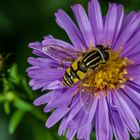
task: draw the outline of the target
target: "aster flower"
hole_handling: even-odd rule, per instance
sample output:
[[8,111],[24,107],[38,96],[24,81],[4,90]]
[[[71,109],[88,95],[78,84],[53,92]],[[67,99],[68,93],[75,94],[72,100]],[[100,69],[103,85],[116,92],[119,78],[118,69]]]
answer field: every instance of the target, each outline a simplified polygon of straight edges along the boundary
[[[132,12],[126,15],[124,12],[123,6],[113,3],[109,4],[109,9],[106,15],[103,18],[98,0],[88,0],[88,16],[84,9],[79,3],[72,6],[72,10],[77,21],[78,27],[76,25],[66,13],[62,10],[58,10],[55,14],[57,23],[67,34],[71,41],[70,43],[57,39],[51,36],[46,36],[42,42],[29,43],[29,47],[33,49],[33,54],[38,56],[35,58],[31,57],[27,60],[32,66],[27,69],[28,74],[31,79],[29,83],[33,90],[42,89],[42,91],[50,90],[50,92],[43,95],[34,101],[34,105],[38,106],[44,104],[45,104],[44,112],[52,112],[46,123],[46,127],[50,128],[51,127],[61,120],[61,123],[58,131],[59,135],[63,135],[66,133],[67,140],[72,140],[76,135],[77,139],[90,140],[90,136],[93,130],[95,130],[97,140],[112,140],[114,135],[117,140],[129,140],[130,133],[134,139],[138,139],[140,130],[139,126],[140,116],[140,60],[139,62],[140,54],[140,29],[139,31],[140,23],[140,13]],[[80,53],[86,52],[91,49],[96,48],[97,45],[101,45],[109,48],[109,58],[105,63],[98,66],[89,74],[87,73],[86,80],[80,81],[69,87],[63,85],[63,79],[65,71],[70,67],[74,60],[78,59]]]

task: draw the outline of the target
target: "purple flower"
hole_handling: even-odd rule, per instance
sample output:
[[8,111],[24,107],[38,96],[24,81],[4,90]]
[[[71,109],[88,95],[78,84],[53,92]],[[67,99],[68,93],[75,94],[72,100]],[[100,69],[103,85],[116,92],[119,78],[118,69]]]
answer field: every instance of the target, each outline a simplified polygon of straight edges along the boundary
[[[54,111],[48,119],[45,126],[49,128],[61,120],[61,123],[58,131],[59,135],[63,135],[66,133],[67,140],[72,140],[75,135],[77,139],[90,140],[90,136],[93,130],[95,130],[97,140],[112,140],[114,135],[117,140],[129,140],[130,134],[136,139],[139,138],[140,130],[139,126],[140,116],[140,37],[140,13],[132,12],[126,15],[122,5],[117,5],[114,3],[109,4],[109,9],[106,16],[102,16],[100,6],[98,0],[89,0],[88,5],[88,16],[83,7],[79,4],[73,5],[72,10],[77,21],[79,29],[67,14],[62,10],[58,10],[55,14],[57,24],[63,29],[64,29],[71,41],[71,44],[55,38],[51,36],[46,36],[42,42],[29,43],[29,47],[33,49],[33,54],[38,56],[35,58],[31,57],[27,60],[32,66],[27,71],[31,80],[29,84],[33,90],[42,89],[42,91],[46,91],[50,90],[50,92],[43,95],[34,101],[34,105],[38,106],[46,103],[46,106],[44,112]],[[95,49],[98,44],[109,48],[109,59],[103,64],[98,65],[95,69],[90,69],[90,72],[87,72],[84,80],[79,81],[72,86],[68,87],[63,85],[64,72],[70,67],[74,60],[78,59],[80,54],[85,53],[89,50]]]

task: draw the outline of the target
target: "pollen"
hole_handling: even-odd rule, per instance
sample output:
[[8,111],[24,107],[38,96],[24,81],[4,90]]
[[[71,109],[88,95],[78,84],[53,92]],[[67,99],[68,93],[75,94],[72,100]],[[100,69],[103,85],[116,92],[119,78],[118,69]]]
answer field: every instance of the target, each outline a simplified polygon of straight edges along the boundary
[[132,78],[128,76],[127,67],[133,63],[133,62],[126,57],[125,58],[121,58],[120,55],[121,49],[120,49],[115,52],[110,49],[109,52],[109,58],[105,63],[100,65],[93,70],[89,71],[90,75],[84,82],[83,84],[83,88],[89,91],[93,90],[92,91],[93,94],[98,95],[99,91],[102,91],[103,94],[106,95],[108,90],[112,90],[120,88],[124,88],[125,87],[125,83],[126,81],[131,79]]

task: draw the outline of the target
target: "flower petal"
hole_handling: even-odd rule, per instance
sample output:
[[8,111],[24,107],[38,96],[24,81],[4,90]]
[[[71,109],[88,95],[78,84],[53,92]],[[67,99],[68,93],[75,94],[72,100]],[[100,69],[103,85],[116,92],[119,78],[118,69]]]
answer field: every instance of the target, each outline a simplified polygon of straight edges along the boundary
[[82,107],[79,100],[78,100],[74,106],[69,113],[67,119],[66,120],[66,124],[64,125],[67,125],[78,113],[78,111],[79,113]]
[[134,102],[140,107],[140,86],[139,89],[133,86],[132,84],[128,83],[125,88],[124,90],[126,95]]
[[126,44],[127,47],[121,52],[121,55],[124,56],[129,57],[129,56],[137,53],[140,52],[140,46],[139,48],[140,44],[140,38],[139,40],[140,33],[140,29]]
[[76,135],[77,131],[76,129],[72,130],[68,130],[66,134],[67,139],[69,140],[73,140],[74,136]]
[[116,104],[119,112],[122,117],[122,118],[126,125],[128,129],[131,133],[134,138],[139,138],[139,130],[140,132],[139,127],[139,125],[133,113],[130,109],[129,107],[122,97],[120,95],[118,90],[117,92],[116,90],[115,95],[113,95],[114,99],[114,101]]
[[[55,68],[59,67],[59,66],[58,62],[53,60],[49,58],[45,58],[37,57],[39,58],[29,57],[28,59],[28,63],[34,66],[33,67],[33,69],[36,68],[42,67],[43,68],[44,67],[46,68],[55,67],[53,68],[57,67]],[[27,72],[30,71],[31,67],[32,68],[31,66],[27,71],[26,69]]]
[[52,79],[57,79],[55,80],[62,78],[65,70],[59,69],[50,69],[42,68],[38,68],[33,70],[28,71],[28,76],[35,79],[48,79],[48,81]]
[[[122,97],[127,103],[134,115],[135,115],[136,119],[140,121],[140,110],[137,106],[135,103],[134,105],[134,103],[131,99],[131,97],[128,97],[126,94],[125,90],[122,90],[122,92],[120,92],[120,94]],[[126,91],[129,92],[131,91]],[[132,93],[131,92],[131,94],[132,94]]]
[[122,5],[118,5],[117,8],[117,14],[116,21],[115,30],[115,34],[114,34],[112,43],[113,49],[114,47],[114,46],[118,38],[121,31],[124,18],[124,9]]
[[65,130],[67,129],[64,128],[66,121],[66,117],[67,119],[66,115],[62,120],[60,124],[58,132],[59,136],[64,135],[65,134]]
[[109,109],[110,115],[110,124],[112,124],[112,129],[113,129],[116,140],[129,140],[129,135],[127,130],[125,126],[123,121],[120,116],[117,109],[117,106],[114,102],[113,97],[112,97],[114,93],[110,92],[108,92],[108,96],[107,97]]
[[100,44],[102,39],[103,39],[103,22],[101,10],[98,0],[89,0],[88,7],[89,20],[91,24],[94,35],[96,40],[96,44]]
[[83,48],[84,44],[82,37],[79,30],[78,29],[74,23],[71,19],[64,11],[60,9],[56,14],[55,12],[56,20],[57,24],[63,29],[65,30],[65,31],[68,35],[73,44],[77,49],[81,50]]
[[73,48],[75,47],[70,44],[66,42],[59,39],[52,38],[48,38],[42,41],[42,43],[43,46],[53,45],[57,47],[57,46],[61,46],[67,49],[72,49],[76,50],[76,48]]
[[115,49],[115,52],[118,48],[123,47],[124,51],[126,47],[127,48],[128,47],[124,45],[131,39],[131,38],[138,28],[138,27],[140,23],[140,14],[137,14],[136,18],[130,23],[129,23],[127,27],[125,27],[125,29],[121,32],[119,37],[115,45],[114,51]]
[[56,80],[52,82],[47,84],[43,87],[42,91],[47,90],[53,90],[65,88],[62,83],[62,81],[58,80]]
[[55,124],[61,119],[63,118],[61,117],[63,117],[69,112],[69,108],[66,108],[68,107],[64,105],[56,109],[48,119],[46,123],[46,127],[49,128],[53,126]]
[[[79,119],[80,117],[79,124],[77,123],[78,132],[77,133],[77,137],[78,139],[82,139],[84,138],[80,135],[82,134],[81,131],[83,127],[86,123],[88,120],[89,115],[87,114],[82,110],[81,109],[81,114],[79,113],[80,114],[79,117],[80,115]],[[82,132],[83,132],[83,131],[82,130]]]
[[72,6],[72,9],[74,14],[76,18],[80,29],[84,39],[86,43],[86,47],[88,48],[92,45],[93,46],[95,46],[95,41],[93,33],[89,20],[83,7],[79,4],[76,4]]
[[117,5],[115,4],[110,4],[109,7],[109,9],[105,19],[104,34],[104,44],[107,44],[112,45],[113,38],[115,33],[115,26],[116,28],[115,24],[116,26],[117,14]]
[[138,14],[134,11],[131,12],[126,15],[125,15],[122,27],[122,31],[125,30],[126,27],[134,21],[137,15]]
[[109,115],[108,108],[106,98],[107,97],[101,97],[99,100],[98,109],[97,107],[96,122],[96,134],[97,140],[108,140],[109,138],[109,132],[110,134],[109,130],[110,132],[109,125],[109,117],[108,113]]
[[48,103],[51,99],[55,91],[54,91],[47,93],[41,96],[35,100],[33,104],[36,106],[37,106]]
[[128,71],[129,76],[131,76],[131,77],[140,75],[140,65],[133,65],[129,67],[128,67],[127,71]]
[[51,102],[44,108],[44,112],[46,112],[46,113],[58,107],[60,107],[65,104],[67,106],[68,106],[71,100],[71,98],[74,93],[76,89],[75,85],[73,88],[68,89],[64,89],[58,90],[60,89],[57,90],[58,94],[57,92],[58,95],[53,98],[52,102]]
[[96,97],[93,102],[89,113],[88,116],[87,122],[85,123],[81,129],[81,131],[80,129],[78,134],[80,137],[78,138],[81,138],[85,136],[86,134],[87,132],[88,134],[88,127],[89,129],[92,125],[92,122],[95,115],[97,108],[98,100]]

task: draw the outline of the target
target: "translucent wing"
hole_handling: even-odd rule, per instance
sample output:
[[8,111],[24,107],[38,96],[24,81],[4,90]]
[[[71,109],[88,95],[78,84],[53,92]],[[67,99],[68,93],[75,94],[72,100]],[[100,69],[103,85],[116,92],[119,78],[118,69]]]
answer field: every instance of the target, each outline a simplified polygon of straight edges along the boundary
[[92,93],[85,91],[82,89],[80,92],[80,98],[83,109],[85,113],[89,113],[91,109],[93,103],[94,97],[92,94]]
[[80,93],[80,97],[81,103],[83,107],[83,109],[85,113],[89,113],[91,109],[94,99],[93,91],[93,87],[91,86],[92,87],[87,87],[83,84],[86,83],[86,81],[87,81],[89,82],[89,85],[90,83],[90,81],[89,81],[88,80],[92,79],[91,78],[90,74],[92,73],[89,73],[83,81],[82,80],[79,87]]
[[58,61],[60,61],[64,63],[69,63],[73,61],[78,58],[78,57],[82,55],[82,53],[77,51],[73,49],[68,48],[70,49],[60,46],[56,46],[51,45],[43,47],[43,51],[49,56],[54,59]]

